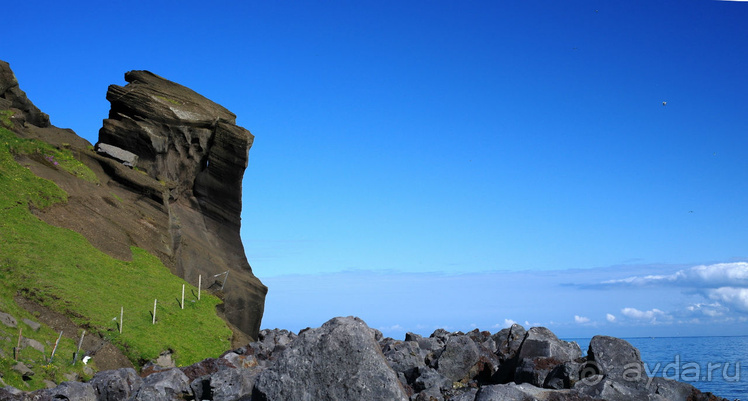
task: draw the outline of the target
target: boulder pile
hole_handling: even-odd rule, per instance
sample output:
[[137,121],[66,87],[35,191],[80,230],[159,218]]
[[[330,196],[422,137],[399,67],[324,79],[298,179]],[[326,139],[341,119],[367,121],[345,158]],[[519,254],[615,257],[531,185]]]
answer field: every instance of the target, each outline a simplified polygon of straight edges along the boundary
[[319,328],[302,330],[298,335],[285,330],[261,330],[258,341],[228,352],[216,359],[208,359],[187,367],[169,369],[150,364],[139,374],[131,368],[99,372],[88,383],[66,382],[54,388],[27,393],[11,388],[0,389],[0,399],[7,400],[183,400],[244,401],[297,400],[508,401],[541,400],[555,401],[620,400],[648,400],[717,401],[725,399],[698,390],[689,384],[647,375],[637,349],[624,340],[605,336],[594,336],[584,357],[577,343],[560,340],[549,330],[542,327],[524,328],[517,324],[493,334],[476,330],[466,333],[437,330],[429,338],[408,332],[403,341],[387,338],[357,317],[338,317],[327,322]]

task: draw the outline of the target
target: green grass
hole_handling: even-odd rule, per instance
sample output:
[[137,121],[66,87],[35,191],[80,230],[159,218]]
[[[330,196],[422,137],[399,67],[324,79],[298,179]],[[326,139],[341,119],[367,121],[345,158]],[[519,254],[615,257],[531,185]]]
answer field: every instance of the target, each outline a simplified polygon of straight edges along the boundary
[[24,154],[37,161],[49,167],[66,171],[74,176],[90,182],[98,182],[96,175],[86,166],[74,157],[71,151],[67,149],[58,149],[49,144],[39,141],[19,138],[10,131],[3,129],[0,135],[0,142],[7,151],[14,155]]
[[[123,350],[130,360],[137,364],[157,357],[163,350],[172,350],[177,365],[188,365],[209,357],[215,357],[230,348],[231,331],[217,315],[215,308],[221,300],[204,292],[199,303],[193,293],[198,290],[190,285],[186,285],[184,310],[179,305],[183,280],[171,274],[158,258],[139,248],[132,248],[133,260],[129,262],[114,259],[94,248],[84,237],[73,231],[48,225],[29,212],[29,204],[42,208],[67,199],[67,194],[52,182],[40,178],[14,161],[13,154],[32,153],[47,147],[36,141],[22,140],[0,127],[0,278],[3,284],[0,294],[0,310],[22,318],[25,312],[15,305],[12,295],[19,293],[68,316],[75,322],[109,339]],[[25,349],[43,377],[48,371],[60,377],[62,367],[47,367],[41,355],[34,355],[30,349]],[[0,366],[7,384],[15,383],[4,357]],[[66,340],[60,351],[72,357],[73,340]],[[158,299],[157,324],[151,324],[154,299]],[[123,333],[118,331],[121,306],[124,310]],[[46,329],[44,341],[56,340],[56,334]]]
[[[36,332],[21,320],[25,318],[37,321],[39,320],[30,313],[18,307],[13,300],[14,292],[10,286],[4,285],[0,288],[0,310],[13,315],[18,321],[18,328],[11,328],[0,324],[0,337],[10,338],[10,341],[0,341],[0,349],[3,356],[0,360],[0,371],[3,375],[2,380],[7,384],[26,391],[32,390],[44,387],[44,380],[49,380],[58,383],[65,380],[63,374],[70,373],[75,373],[84,380],[91,378],[83,372],[83,366],[80,356],[76,365],[72,365],[73,355],[78,345],[71,339],[62,337],[51,365],[49,362],[50,354],[59,334],[44,325]],[[14,353],[13,349],[17,343],[20,328],[23,337],[34,339],[46,346],[44,354],[30,347],[23,348],[17,355],[18,361],[22,362],[36,373],[29,382],[24,382],[20,374],[11,368],[18,362],[14,359]],[[4,267],[0,273],[3,282],[7,283],[8,273]]]
[[1,125],[5,128],[11,128],[13,124],[11,120],[11,116],[12,117],[14,113],[10,110],[0,110],[0,125]]

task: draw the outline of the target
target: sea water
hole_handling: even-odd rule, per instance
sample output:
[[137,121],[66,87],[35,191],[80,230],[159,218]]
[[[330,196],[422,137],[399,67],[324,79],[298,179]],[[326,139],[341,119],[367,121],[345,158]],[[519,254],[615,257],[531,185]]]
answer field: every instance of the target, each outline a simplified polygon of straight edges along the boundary
[[[710,392],[718,396],[733,400],[748,401],[748,336],[738,337],[648,337],[624,338],[639,350],[649,376],[664,377],[688,383],[704,392]],[[568,339],[577,342],[585,355],[589,345],[590,339]]]

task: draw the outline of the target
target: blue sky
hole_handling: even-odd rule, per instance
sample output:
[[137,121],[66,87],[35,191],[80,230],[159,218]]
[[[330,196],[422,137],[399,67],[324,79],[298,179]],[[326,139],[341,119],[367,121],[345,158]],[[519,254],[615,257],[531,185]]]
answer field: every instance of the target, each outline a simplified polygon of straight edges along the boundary
[[[400,1],[162,2],[26,2],[10,6],[0,58],[9,62],[27,95],[60,127],[69,127],[94,144],[109,107],[104,95],[109,84],[124,85],[124,71],[146,69],[191,88],[230,109],[256,137],[244,183],[242,235],[252,269],[269,287],[263,326],[298,330],[340,315],[355,315],[396,338],[408,330],[428,334],[437,327],[466,331],[474,327],[494,331],[514,321],[527,325],[545,325],[561,336],[615,335],[620,336],[748,334],[748,282],[739,277],[748,273],[748,74],[748,3],[706,0],[640,1],[545,1],[405,2]],[[726,282],[711,279],[720,274],[735,278]]]

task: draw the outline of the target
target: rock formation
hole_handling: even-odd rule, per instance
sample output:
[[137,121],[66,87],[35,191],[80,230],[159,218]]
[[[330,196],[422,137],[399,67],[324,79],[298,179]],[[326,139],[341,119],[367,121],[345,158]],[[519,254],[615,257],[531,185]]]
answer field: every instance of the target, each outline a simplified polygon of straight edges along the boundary
[[68,202],[34,212],[44,221],[79,232],[101,251],[123,260],[131,260],[131,246],[140,247],[159,257],[173,273],[196,285],[201,274],[204,288],[210,287],[223,297],[222,313],[234,330],[236,343],[243,344],[258,335],[267,289],[253,274],[245,255],[239,232],[243,177],[254,135],[235,124],[235,114],[189,89],[146,71],[132,71],[125,74],[126,87],[111,85],[106,95],[111,104],[110,116],[104,122],[96,148],[70,130],[58,128],[50,124],[49,118],[28,100],[7,63],[0,61],[0,110],[12,110],[13,130],[21,137],[38,139],[58,147],[69,149],[96,174],[99,183],[90,183],[52,169],[38,168],[33,160],[26,161],[34,173],[54,182],[68,193]]
[[16,78],[7,62],[0,60],[0,110],[6,110],[13,109],[18,111],[18,116],[24,119],[22,123],[28,122],[28,123],[38,127],[43,128],[50,126],[49,116],[38,109],[27,97],[25,93],[20,88]]
[[[64,383],[55,388],[26,393],[13,389],[0,389],[0,398],[19,401],[67,398],[84,400],[179,400],[188,399],[222,401],[339,400],[482,401],[590,401],[597,400],[620,401],[640,400],[661,401],[727,401],[710,393],[703,393],[689,384],[661,378],[648,378],[637,350],[624,340],[603,336],[594,337],[584,358],[576,343],[560,340],[546,328],[536,327],[526,330],[517,324],[494,334],[475,330],[468,333],[435,331],[428,339],[409,332],[403,342],[385,337],[356,317],[333,318],[319,328],[303,330],[299,335],[283,330],[262,330],[258,341],[189,367],[165,369],[155,366],[146,370],[140,378],[133,369],[98,372],[88,383]],[[502,376],[496,372],[511,372]]]
[[225,287],[225,315],[228,321],[251,336],[256,336],[262,316],[266,289],[252,273],[239,234],[242,203],[242,179],[248,163],[248,152],[254,138],[249,131],[235,124],[236,115],[189,89],[146,71],[131,71],[125,74],[126,86],[111,85],[107,93],[111,106],[110,114],[100,131],[97,151],[142,171],[167,189],[159,200],[167,210],[170,241],[166,254],[173,260],[173,272],[189,282],[197,282],[199,274],[208,279],[218,275],[223,285],[223,272],[229,272]]

